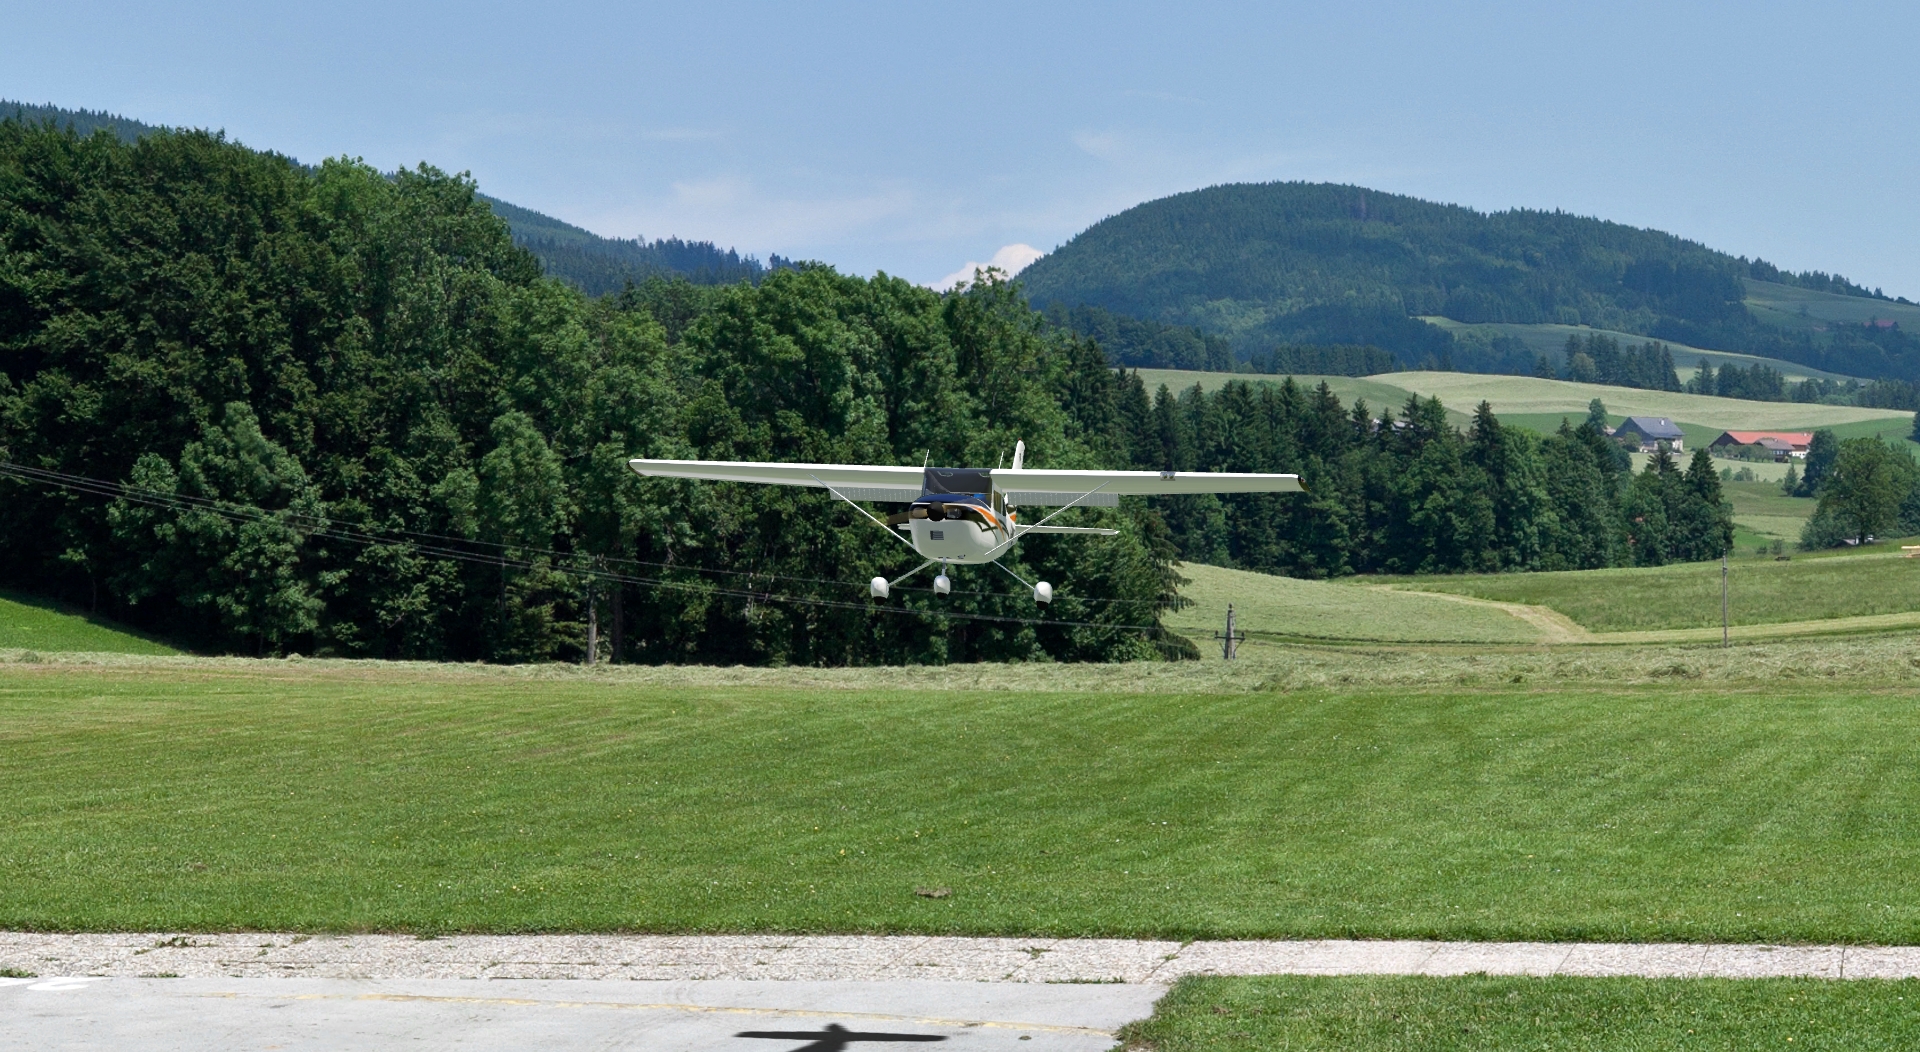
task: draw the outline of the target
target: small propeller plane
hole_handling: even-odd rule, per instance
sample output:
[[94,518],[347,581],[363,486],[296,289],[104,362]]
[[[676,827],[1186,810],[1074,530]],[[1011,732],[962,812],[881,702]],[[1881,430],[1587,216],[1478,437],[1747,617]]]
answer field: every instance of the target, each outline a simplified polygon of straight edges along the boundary
[[[993,564],[1030,589],[1036,602],[1045,606],[1053,597],[1053,586],[1045,580],[1030,584],[998,560],[1032,534],[1118,535],[1114,529],[1048,525],[1063,512],[1075,506],[1117,507],[1120,496],[1259,492],[1286,493],[1302,491],[1298,475],[1159,471],[1040,470],[1024,468],[1025,443],[1016,443],[1011,468],[956,468],[633,459],[629,468],[644,476],[822,488],[848,503],[926,560],[896,579],[872,578],[869,589],[873,598],[886,599],[892,587],[937,563],[942,569],[933,582],[937,596],[951,593],[949,570],[955,565]],[[869,512],[858,501],[907,503],[907,511],[881,519]],[[1059,509],[1030,525],[1018,522],[1017,506],[1055,507]]]

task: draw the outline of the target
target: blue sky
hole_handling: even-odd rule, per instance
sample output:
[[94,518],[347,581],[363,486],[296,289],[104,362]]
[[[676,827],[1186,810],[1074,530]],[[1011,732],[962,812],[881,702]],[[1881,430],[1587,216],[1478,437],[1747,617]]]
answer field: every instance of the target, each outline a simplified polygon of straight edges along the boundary
[[329,3],[14,3],[0,35],[0,97],[110,110],[153,122],[222,128],[240,141],[307,159],[350,154],[387,168],[422,161],[475,174],[483,190],[612,236],[681,236],[928,282],[1015,245],[1048,250],[1099,219],[1147,199],[1220,182],[1298,179],[1348,182],[1486,209],[1552,207],[1662,229],[1794,269],[1825,269],[1920,300],[1920,6],[1908,4],[1139,4]]

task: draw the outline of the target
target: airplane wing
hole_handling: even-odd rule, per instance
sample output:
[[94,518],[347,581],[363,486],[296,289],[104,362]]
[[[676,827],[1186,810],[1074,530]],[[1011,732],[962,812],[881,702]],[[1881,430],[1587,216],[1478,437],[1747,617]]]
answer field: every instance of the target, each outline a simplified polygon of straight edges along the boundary
[[1096,494],[1079,502],[1085,505],[1114,506],[1118,496],[1223,493],[1287,493],[1304,491],[1297,474],[1274,474],[1073,470],[996,469],[991,472],[994,487],[1007,495],[1010,503],[1030,505],[1066,505],[1089,493]]
[[912,501],[921,496],[924,471],[921,467],[632,459],[628,462],[631,469],[645,476],[811,487],[829,486],[851,500]]

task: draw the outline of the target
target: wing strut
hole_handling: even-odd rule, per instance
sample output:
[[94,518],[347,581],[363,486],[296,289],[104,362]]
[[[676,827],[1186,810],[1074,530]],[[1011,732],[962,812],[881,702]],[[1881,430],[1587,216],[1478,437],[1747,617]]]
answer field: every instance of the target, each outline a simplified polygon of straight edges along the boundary
[[906,545],[918,555],[918,550],[913,548],[912,544],[869,512],[859,504],[841,493],[834,487],[820,480],[816,474],[808,475],[835,497],[845,501],[852,506],[866,518],[882,528],[889,536]]
[[1031,526],[1023,527],[1020,532],[1025,533],[1043,526],[1053,518],[1106,488],[1111,483],[1103,483],[1093,490],[1083,494],[1070,503],[1063,506]]

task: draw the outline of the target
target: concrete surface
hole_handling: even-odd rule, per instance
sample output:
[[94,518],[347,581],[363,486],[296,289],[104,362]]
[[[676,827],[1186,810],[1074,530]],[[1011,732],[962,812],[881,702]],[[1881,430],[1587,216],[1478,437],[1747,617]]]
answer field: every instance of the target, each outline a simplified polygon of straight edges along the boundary
[[1719,944],[1508,943],[1336,940],[1198,942],[873,936],[456,936],[425,940],[395,935],[301,936],[282,934],[47,934],[0,932],[0,966],[44,976],[177,976],[189,978],[686,980],[1058,982],[1168,983],[1188,974],[1489,974],[1684,977],[1920,977],[1920,947],[1779,946]]
[[755,1052],[852,1052],[899,1044],[939,1045],[942,1049],[1090,1052],[1112,1048],[1119,1027],[1143,1016],[1174,979],[1194,974],[1471,974],[1691,977],[1807,976],[1832,979],[1920,977],[1920,947],[1882,947],[1313,940],[1200,942],[897,937],[683,936],[462,936],[425,940],[401,936],[192,935],[160,933],[66,935],[0,932],[0,969],[33,975],[0,979],[0,1049],[118,1049],[130,1052],[180,1052],[210,1048],[343,1052],[361,1049],[628,1049]]
[[0,979],[0,1048],[19,1050],[113,1049],[122,1052],[201,1052],[208,1049],[331,1052],[386,1049],[524,1052],[529,1049],[769,1052],[854,1052],[910,1044],[960,1052],[1098,1052],[1112,1047],[1116,1028],[1149,1013],[1163,986],[1100,984],[999,984],[918,981],[856,982],[449,980],[186,979],[71,978],[58,980]]

